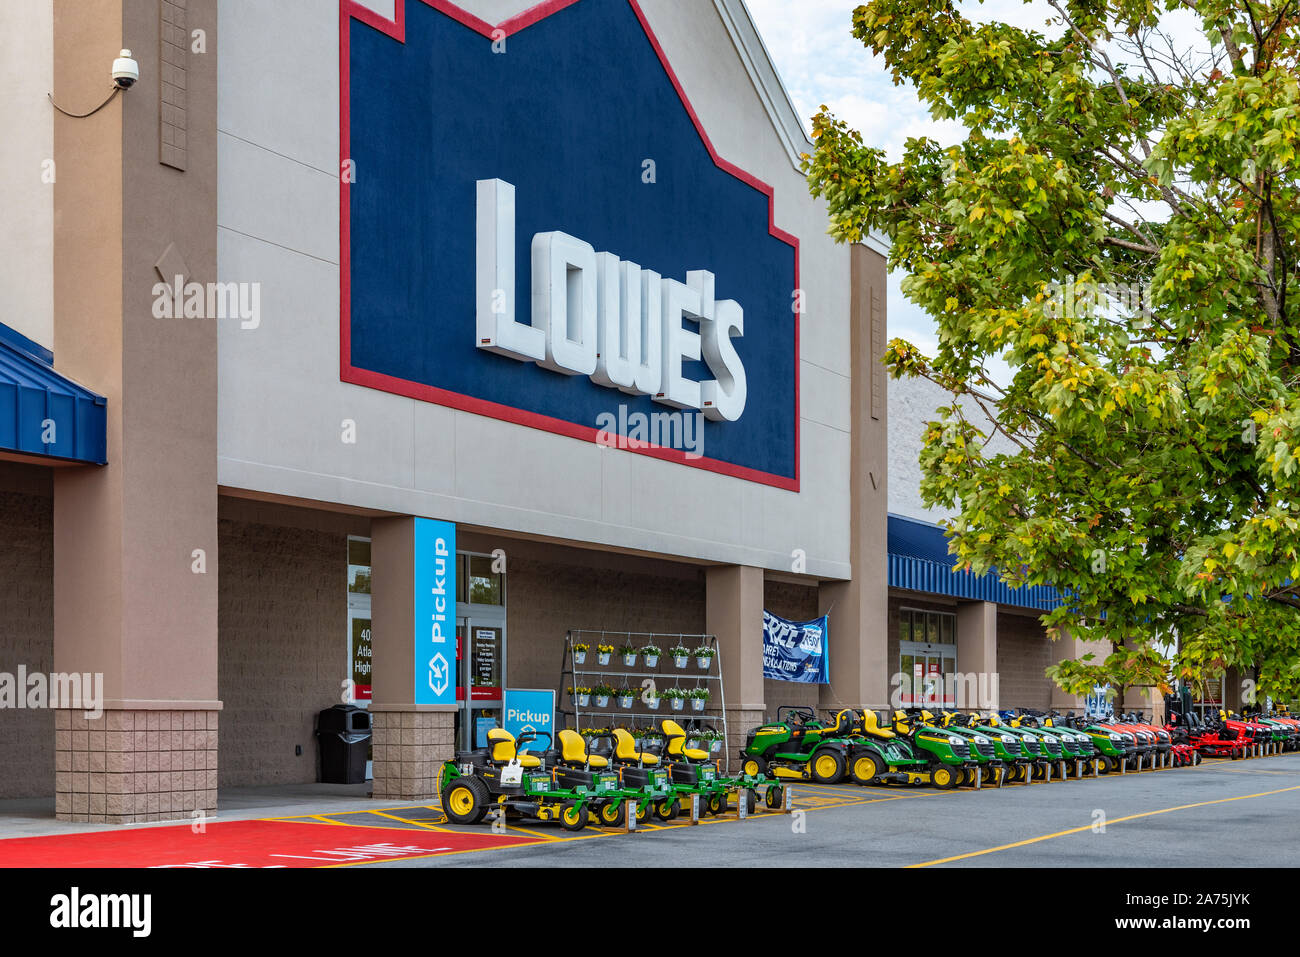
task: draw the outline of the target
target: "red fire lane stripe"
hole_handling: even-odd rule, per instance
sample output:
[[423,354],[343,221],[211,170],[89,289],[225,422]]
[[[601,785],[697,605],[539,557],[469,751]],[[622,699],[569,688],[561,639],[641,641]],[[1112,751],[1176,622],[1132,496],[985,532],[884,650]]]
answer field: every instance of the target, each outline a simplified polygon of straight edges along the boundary
[[168,826],[0,840],[0,867],[167,867],[302,868],[385,860],[396,860],[465,851],[483,850],[543,842],[542,838],[513,834],[433,832],[426,830],[254,820],[207,823],[198,834],[190,825]]

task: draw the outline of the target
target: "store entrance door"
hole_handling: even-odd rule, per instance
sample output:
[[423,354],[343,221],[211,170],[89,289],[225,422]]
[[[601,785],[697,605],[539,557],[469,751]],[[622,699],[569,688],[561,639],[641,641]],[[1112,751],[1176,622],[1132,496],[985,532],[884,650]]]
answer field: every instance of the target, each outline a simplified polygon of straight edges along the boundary
[[903,701],[905,705],[931,709],[956,707],[955,684],[950,678],[956,674],[956,647],[908,642],[901,656],[902,673],[904,678],[903,691]]
[[502,725],[503,690],[506,665],[506,624],[505,607],[461,604],[460,608],[463,613],[457,620],[457,698],[459,707],[457,742],[460,749],[469,749],[486,746],[486,731]]

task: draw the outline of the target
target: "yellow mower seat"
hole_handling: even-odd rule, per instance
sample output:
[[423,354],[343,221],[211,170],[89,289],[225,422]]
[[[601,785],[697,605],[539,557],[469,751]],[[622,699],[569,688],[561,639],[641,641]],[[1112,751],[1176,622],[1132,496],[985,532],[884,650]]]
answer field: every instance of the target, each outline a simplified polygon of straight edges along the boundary
[[580,765],[596,769],[608,767],[608,759],[598,755],[591,755],[587,752],[586,743],[581,734],[569,729],[565,729],[558,732],[559,741],[561,746],[561,759],[565,764]]
[[527,768],[535,768],[540,767],[541,761],[539,757],[528,753],[518,754],[516,740],[511,733],[503,729],[497,728],[488,731],[487,738],[490,751],[490,760],[495,763],[506,763],[517,758],[521,766]]
[[624,729],[614,729],[614,734],[616,746],[615,755],[620,761],[631,762],[639,762],[646,766],[653,766],[659,763],[658,755],[635,751],[635,740],[629,732]]
[[877,714],[874,710],[866,709],[863,713],[863,727],[866,734],[882,738],[891,738],[895,737],[895,733],[891,730],[881,727],[879,723],[879,718]]
[[706,761],[709,756],[708,752],[700,749],[684,747],[687,736],[683,728],[676,722],[670,719],[665,719],[662,724],[662,729],[667,739],[667,750],[670,757],[683,758],[695,761]]

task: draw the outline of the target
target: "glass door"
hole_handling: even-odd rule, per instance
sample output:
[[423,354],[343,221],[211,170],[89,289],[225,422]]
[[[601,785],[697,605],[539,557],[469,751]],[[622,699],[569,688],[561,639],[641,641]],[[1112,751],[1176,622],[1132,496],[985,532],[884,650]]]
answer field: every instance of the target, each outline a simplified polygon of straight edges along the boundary
[[486,734],[491,729],[502,726],[507,657],[505,574],[496,557],[489,555],[463,554],[458,557],[458,576],[462,582],[458,587],[457,664],[457,697],[459,706],[457,740],[464,749],[486,746]]

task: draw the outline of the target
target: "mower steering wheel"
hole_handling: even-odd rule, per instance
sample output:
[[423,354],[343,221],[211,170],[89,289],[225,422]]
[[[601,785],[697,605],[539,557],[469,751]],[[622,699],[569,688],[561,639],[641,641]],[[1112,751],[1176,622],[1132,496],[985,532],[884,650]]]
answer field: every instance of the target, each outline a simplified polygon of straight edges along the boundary
[[[810,721],[815,720],[816,716],[815,712],[811,709],[804,706],[784,706],[778,710],[778,721],[788,721],[793,724],[804,726]],[[782,712],[786,714],[782,718]]]

